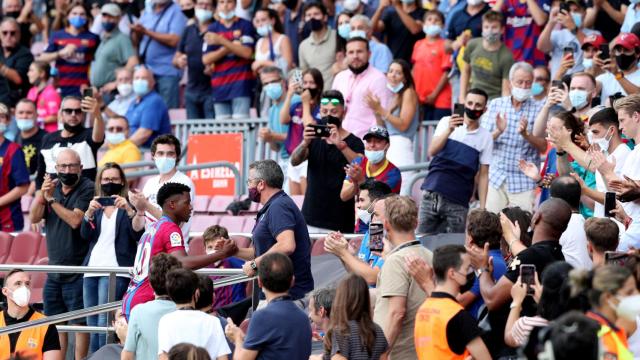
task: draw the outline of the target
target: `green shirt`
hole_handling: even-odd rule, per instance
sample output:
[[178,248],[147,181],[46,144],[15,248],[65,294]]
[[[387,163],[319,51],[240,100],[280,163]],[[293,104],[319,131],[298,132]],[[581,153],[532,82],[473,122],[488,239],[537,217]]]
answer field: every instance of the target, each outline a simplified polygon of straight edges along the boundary
[[489,100],[502,96],[502,79],[509,79],[509,71],[514,62],[513,56],[511,52],[503,43],[498,51],[488,51],[484,49],[482,42],[482,38],[477,38],[469,41],[464,51],[463,59],[466,64],[471,66],[471,74],[470,83],[467,89],[478,88],[485,90],[489,96]]
[[[578,176],[584,180],[586,186],[591,189],[596,189],[596,184],[595,173],[588,171],[583,167],[576,162],[577,161],[572,161],[570,164],[573,170]],[[593,209],[587,208],[581,201],[579,211],[585,218],[585,219],[593,216]]]
[[109,34],[104,34],[98,47],[95,54],[95,59],[92,63],[90,71],[90,81],[93,86],[99,88],[110,82],[115,81],[115,69],[125,66],[129,58],[135,55],[132,43],[129,37],[121,33],[117,27]]

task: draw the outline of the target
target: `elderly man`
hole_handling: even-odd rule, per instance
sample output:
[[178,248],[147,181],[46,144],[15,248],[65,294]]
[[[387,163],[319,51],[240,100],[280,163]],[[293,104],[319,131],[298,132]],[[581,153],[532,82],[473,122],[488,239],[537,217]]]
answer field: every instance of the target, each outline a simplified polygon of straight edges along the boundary
[[120,32],[118,26],[121,16],[121,11],[119,6],[113,3],[109,3],[102,6],[101,11],[103,32],[101,35],[101,41],[96,51],[95,58],[91,66],[90,79],[91,85],[99,89],[102,94],[111,97],[111,92],[115,90],[117,86],[115,70],[120,67],[125,66],[132,69],[138,62],[130,37]]
[[41,32],[44,28],[43,24],[38,16],[40,12],[36,8],[35,12],[33,7],[34,1],[24,1],[24,5],[22,0],[2,0],[2,13],[4,16],[16,19],[19,25],[21,36],[19,40],[20,44],[28,48],[31,46],[31,42],[33,35]]
[[128,68],[123,67],[115,70],[115,81],[117,93],[114,98],[104,110],[105,114],[110,117],[113,117],[117,115],[125,116],[130,106],[136,100],[136,95],[133,91],[133,87],[132,83],[133,79],[133,70]]
[[29,49],[19,43],[20,37],[20,28],[18,23],[15,19],[6,17],[0,24],[0,44],[2,47],[2,52],[0,56],[0,101],[10,107],[14,107],[18,100],[26,95],[29,87],[29,82],[27,77],[27,73],[30,65],[34,59]]
[[122,116],[113,116],[107,122],[105,136],[105,140],[108,146],[108,150],[100,160],[98,165],[101,167],[108,162],[114,162],[121,165],[128,163],[140,161],[142,157],[140,150],[128,137],[129,131],[129,124],[127,118]]
[[369,42],[369,46],[371,54],[370,59],[370,65],[384,73],[388,71],[390,65],[393,59],[393,56],[388,46],[380,42],[372,36],[372,32],[373,32],[370,19],[364,15],[354,15],[350,21],[350,26],[351,30],[348,37],[359,37],[367,39]]
[[489,186],[486,203],[487,211],[498,212],[506,206],[518,206],[526,210],[532,210],[534,182],[521,172],[519,168],[519,161],[523,159],[532,163],[538,163],[540,159],[540,153],[545,151],[547,146],[546,139],[531,134],[536,116],[541,109],[542,103],[535,101],[531,96],[531,88],[533,81],[533,67],[526,62],[517,62],[511,68],[509,74],[511,95],[498,98],[491,101],[481,123],[483,127],[491,132],[494,140],[492,156],[493,160],[489,168]]
[[[88,251],[88,243],[80,237],[80,227],[84,213],[94,195],[94,182],[81,175],[83,168],[80,154],[73,149],[67,148],[57,154],[55,169],[57,173],[57,182],[48,174],[44,175],[44,181],[31,206],[30,219],[32,224],[38,224],[43,218],[46,222],[47,244],[49,264],[60,265],[81,266]],[[43,293],[45,315],[50,316],[83,309],[83,278],[81,274],[62,274],[48,273]],[[89,334],[83,334],[77,333],[76,337],[75,358],[84,358],[87,354],[89,342]],[[60,340],[62,353],[66,353],[67,343],[67,333],[60,333]],[[70,322],[81,325],[86,322],[85,317]]]
[[[72,148],[79,154],[82,165],[82,176],[94,181],[97,174],[97,152],[104,142],[104,123],[100,110],[100,102],[94,98],[87,97],[83,99],[73,96],[63,98],[58,116],[63,125],[63,129],[46,135],[43,139],[38,157],[38,169],[36,179],[36,188],[41,189],[46,173],[52,177],[56,177],[56,159],[60,151],[65,148]],[[92,114],[94,121],[94,128],[85,128],[85,112]]]
[[[167,105],[160,94],[154,90],[155,82],[153,73],[145,67],[138,67],[134,73],[133,84],[133,91],[136,95],[136,99],[130,106],[126,114],[126,118],[129,119],[130,129],[130,140],[135,144],[139,146],[149,147],[155,138],[163,134],[167,134],[171,133],[171,127]],[[177,91],[177,86],[173,91]]]
[[386,107],[391,97],[391,92],[387,87],[387,80],[384,73],[370,65],[371,52],[369,48],[369,41],[361,37],[353,37],[348,40],[346,46],[346,58],[349,69],[343,71],[337,74],[332,88],[341,92],[345,97],[346,114],[342,124],[345,130],[351,132],[359,138],[363,137],[371,126],[376,124],[375,112],[366,104],[365,97],[369,95],[378,100],[382,106]]

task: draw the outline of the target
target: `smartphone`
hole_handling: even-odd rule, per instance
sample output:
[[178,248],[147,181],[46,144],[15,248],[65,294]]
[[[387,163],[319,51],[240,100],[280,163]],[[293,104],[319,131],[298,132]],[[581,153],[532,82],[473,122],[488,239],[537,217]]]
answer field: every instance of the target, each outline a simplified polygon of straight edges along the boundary
[[329,137],[330,135],[330,128],[326,125],[317,125],[311,124],[310,127],[314,129],[315,137],[321,138],[324,137]]
[[535,275],[536,269],[535,265],[531,264],[521,264],[520,267],[520,275],[522,283],[527,285],[527,294],[533,294],[534,290],[532,289],[535,284]]
[[100,197],[95,200],[101,205],[104,206],[114,206],[115,204],[115,198],[111,197]]
[[625,97],[621,92],[617,92],[614,94],[609,96],[610,106],[613,107],[616,100],[618,100]]
[[616,206],[616,196],[615,192],[606,192],[605,195],[605,200],[604,204],[605,210],[604,208],[604,213],[606,217],[614,217],[613,213],[612,215],[610,210],[614,210]]
[[83,98],[88,97],[92,98],[93,96],[93,89],[89,87],[83,90]]
[[575,50],[571,47],[564,47],[563,50],[563,57],[566,57],[567,55],[571,55],[572,58]]
[[609,59],[610,57],[609,49],[609,45],[607,44],[601,44],[599,48],[600,53],[598,56],[601,60],[605,61]]
[[558,88],[560,89],[564,89],[564,84],[562,80],[553,80],[552,83],[552,87]]
[[565,11],[568,15],[570,12],[570,7],[568,3],[563,1],[564,2],[561,2],[559,7],[561,11]]
[[292,79],[294,83],[299,85],[300,88],[302,88],[303,84],[303,75],[301,70],[299,69],[295,69],[292,73]]
[[383,234],[383,224],[380,222],[371,222],[369,226],[369,247],[370,251],[383,251],[384,246],[383,239],[384,235]]
[[610,264],[612,265],[625,266],[627,261],[629,258],[629,254],[624,252],[609,251],[605,251],[605,264],[609,265]]
[[461,117],[464,117],[465,109],[465,105],[463,104],[457,103],[455,104],[454,105],[454,109],[453,113]]

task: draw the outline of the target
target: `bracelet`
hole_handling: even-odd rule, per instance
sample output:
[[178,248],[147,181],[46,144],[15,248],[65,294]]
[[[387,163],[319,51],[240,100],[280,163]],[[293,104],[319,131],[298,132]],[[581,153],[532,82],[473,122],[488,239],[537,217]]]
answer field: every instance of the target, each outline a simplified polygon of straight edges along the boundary
[[556,154],[558,156],[564,156],[568,153],[565,151],[557,151]]
[[513,302],[510,305],[510,309],[518,308],[519,309],[521,308],[522,304],[517,304]]

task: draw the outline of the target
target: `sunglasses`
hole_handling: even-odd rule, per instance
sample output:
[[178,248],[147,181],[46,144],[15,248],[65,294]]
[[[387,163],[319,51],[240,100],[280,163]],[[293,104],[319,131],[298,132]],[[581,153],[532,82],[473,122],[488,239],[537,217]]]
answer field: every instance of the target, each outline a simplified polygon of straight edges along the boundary
[[115,126],[113,127],[108,127],[106,130],[110,132],[116,133],[123,132],[124,130],[124,128],[119,126]]
[[64,108],[66,109],[62,109],[62,112],[68,115],[77,114],[79,114],[78,115],[82,113],[82,110],[79,108]]
[[11,35],[9,36],[14,36],[16,35],[16,31],[3,31],[0,33],[4,36]]
[[327,105],[330,103],[333,105],[342,105],[342,103],[339,99],[333,98],[322,98],[321,100],[321,104],[323,105]]

